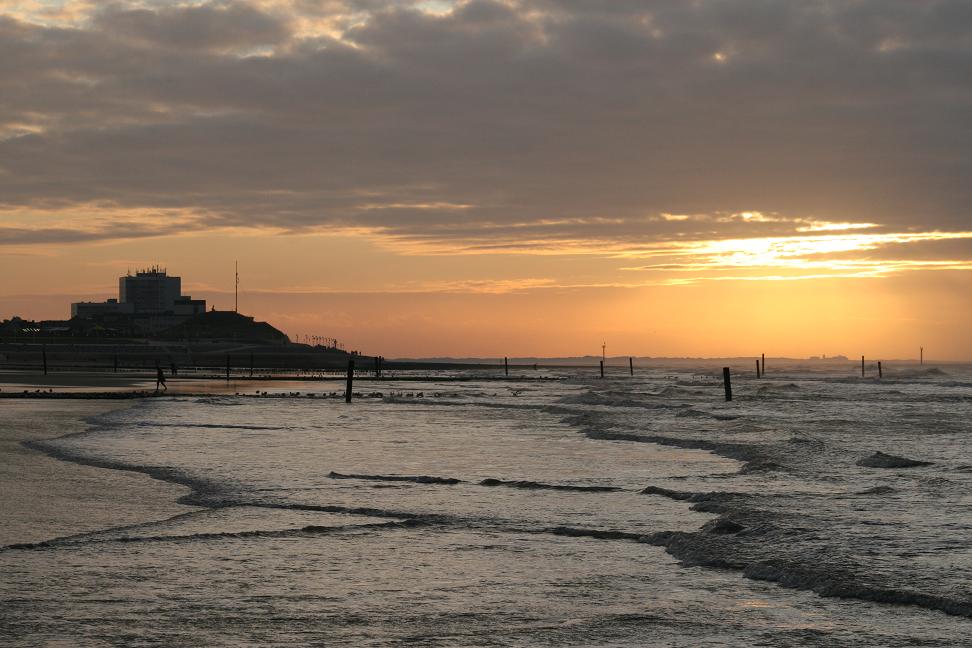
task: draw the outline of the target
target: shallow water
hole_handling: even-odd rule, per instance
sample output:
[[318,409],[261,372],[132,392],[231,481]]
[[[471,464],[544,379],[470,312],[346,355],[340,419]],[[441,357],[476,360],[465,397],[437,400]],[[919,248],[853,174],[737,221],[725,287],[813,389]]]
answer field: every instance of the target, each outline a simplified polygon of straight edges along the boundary
[[[0,550],[0,634],[19,646],[66,639],[81,645],[256,645],[306,643],[361,645],[901,645],[959,645],[972,628],[972,518],[971,371],[955,366],[942,373],[911,372],[872,382],[837,373],[798,370],[735,380],[736,401],[724,403],[720,383],[668,368],[598,379],[564,370],[553,380],[381,383],[362,388],[383,393],[347,406],[311,383],[243,385],[249,395],[150,399],[92,420],[90,428],[43,446],[47,452],[97,465],[136,468],[195,489],[190,501],[206,508],[168,520]],[[855,462],[878,451],[934,463],[913,469],[866,468]]]

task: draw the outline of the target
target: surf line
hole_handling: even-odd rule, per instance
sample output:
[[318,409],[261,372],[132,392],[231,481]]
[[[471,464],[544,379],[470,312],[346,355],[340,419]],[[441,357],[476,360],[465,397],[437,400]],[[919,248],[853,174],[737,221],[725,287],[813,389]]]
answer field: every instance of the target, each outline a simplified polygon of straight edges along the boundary
[[416,476],[400,475],[345,474],[332,471],[326,476],[331,479],[344,480],[355,480],[389,482],[403,482],[420,484],[443,485],[469,484],[488,487],[505,487],[529,490],[543,490],[581,492],[618,492],[626,490],[620,487],[592,485],[593,486],[577,485],[551,484],[527,480],[503,480],[491,478],[484,479],[478,482],[470,482],[457,478],[420,475]]

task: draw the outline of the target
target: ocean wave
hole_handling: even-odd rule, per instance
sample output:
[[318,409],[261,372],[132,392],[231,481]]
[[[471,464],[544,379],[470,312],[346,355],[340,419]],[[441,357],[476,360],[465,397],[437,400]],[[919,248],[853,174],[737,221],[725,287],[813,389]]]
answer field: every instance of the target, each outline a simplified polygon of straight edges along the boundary
[[642,399],[638,399],[630,392],[608,392],[588,391],[583,393],[566,396],[558,399],[558,403],[569,405],[582,405],[616,407],[629,408],[646,406],[646,402]]
[[720,421],[732,421],[741,418],[741,415],[701,411],[687,406],[683,409],[681,409],[675,414],[676,418],[709,418]]
[[723,535],[729,535],[741,533],[746,530],[745,526],[726,517],[722,516],[708,522],[701,528],[701,533],[705,533]]
[[972,387],[972,382],[964,381],[944,381],[933,383],[937,386],[943,387],[958,388],[968,388]]
[[266,426],[239,424],[209,423],[170,423],[146,421],[140,421],[133,424],[135,427],[156,428],[179,428],[202,429],[221,429],[248,430],[261,431],[259,430],[274,431],[289,430],[289,427],[277,426]]
[[685,408],[676,413],[675,416],[678,418],[703,418],[711,416],[709,413],[699,410],[692,408]]
[[662,496],[673,500],[682,501],[691,501],[693,497],[697,497],[698,493],[695,493],[683,491],[677,491],[654,486],[648,486],[641,491],[642,494],[650,494]]
[[621,488],[608,486],[592,486],[549,484],[532,481],[519,480],[509,481],[489,478],[481,481],[479,485],[483,486],[494,487],[499,486],[522,489],[533,490],[547,490],[581,492],[616,492],[622,490]]
[[800,385],[791,382],[791,383],[774,384],[764,385],[757,390],[757,393],[776,392],[795,392],[800,391],[803,389]]
[[744,475],[748,474],[783,471],[787,469],[784,466],[774,461],[762,458],[758,458],[747,462],[739,471],[739,474]]
[[794,383],[787,383],[783,384],[773,384],[760,386],[755,392],[754,397],[760,399],[771,399],[775,397],[793,396],[805,390],[801,386]]
[[736,570],[751,579],[774,582],[783,587],[810,591],[825,596],[885,603],[913,605],[958,616],[972,616],[972,599],[924,592],[911,588],[877,582],[882,576],[868,572],[866,567],[854,564],[852,557],[832,554],[829,548],[812,550],[801,549],[800,543],[790,546],[807,530],[775,526],[770,521],[765,511],[738,509],[730,515],[724,515],[696,532],[664,531],[644,536],[638,541],[662,547],[685,565]]
[[327,476],[329,478],[343,480],[362,480],[392,482],[408,482],[420,484],[430,484],[453,485],[462,483],[462,480],[455,478],[428,476],[424,475],[416,476],[386,475],[354,474],[344,474],[331,471]]
[[722,387],[722,381],[717,382],[713,381],[709,382],[680,382],[675,386],[668,386],[661,389],[660,391],[651,393],[648,395],[655,397],[695,396],[707,393],[698,389],[685,389],[685,387]]
[[937,367],[923,368],[918,367],[916,368],[908,368],[894,369],[884,372],[894,378],[919,378],[928,377],[947,376],[951,374]]
[[319,525],[308,525],[300,528],[271,530],[252,530],[232,532],[207,532],[179,535],[124,536],[110,538],[88,539],[71,538],[50,540],[33,543],[17,543],[0,547],[0,551],[31,550],[51,549],[69,546],[116,543],[169,542],[189,542],[215,540],[260,538],[267,539],[336,534],[351,531],[365,531],[417,527],[426,524],[425,520],[414,518],[386,522],[327,526]]
[[890,588],[871,585],[830,572],[806,569],[800,566],[770,562],[761,562],[746,566],[742,573],[748,578],[773,582],[783,587],[794,589],[810,590],[822,596],[861,600],[889,604],[912,605],[943,612],[955,616],[972,617],[972,600],[952,598],[920,592],[903,588]]
[[855,495],[883,495],[890,494],[898,492],[898,490],[892,487],[888,486],[877,486],[871,488],[856,492]]
[[[702,379],[690,380],[677,380],[675,384],[679,387],[717,387],[722,386],[722,379],[714,377],[707,377]],[[669,387],[662,390],[663,393],[674,388]],[[698,393],[696,390],[689,393]]]
[[[503,480],[492,478],[486,478],[474,485],[489,487],[504,487],[528,490],[545,490],[579,492],[615,492],[623,490],[621,487],[559,484],[553,484],[527,480]],[[327,476],[332,479],[347,480],[358,480],[388,482],[404,482],[422,484],[453,485],[467,482],[457,478],[429,476],[424,475],[412,476],[372,474],[344,474],[331,471]]]
[[419,520],[427,524],[438,523],[455,522],[455,518],[446,515],[431,513],[420,513],[382,509],[371,507],[360,507],[336,505],[321,505],[285,502],[271,502],[249,501],[242,504],[262,508],[283,510],[306,511],[329,513],[339,513],[378,518],[390,518],[404,520]]
[[867,457],[857,460],[856,465],[864,467],[877,468],[890,468],[888,469],[900,468],[919,467],[933,465],[933,462],[921,461],[888,454],[879,451]]
[[701,439],[682,438],[652,435],[644,435],[635,433],[587,428],[583,433],[589,438],[597,440],[627,441],[641,443],[654,443],[660,445],[688,449],[708,451],[721,456],[742,461],[745,465],[741,468],[740,472],[750,471],[759,472],[771,470],[785,470],[784,466],[771,461],[765,454],[764,449],[759,446],[738,443],[709,441]]
[[225,493],[233,490],[233,484],[200,477],[170,466],[151,466],[131,464],[88,455],[58,445],[59,441],[91,433],[87,430],[55,439],[42,441],[23,441],[23,446],[43,453],[54,458],[92,467],[141,473],[158,480],[186,486],[192,492],[179,498],[176,503],[214,508],[235,503],[224,500]]
[[604,540],[632,540],[636,541],[642,538],[643,534],[614,530],[610,530],[586,528],[562,526],[543,529],[541,532],[559,536],[576,537],[586,537]]
[[692,503],[692,510],[700,512],[719,514],[727,513],[729,503],[749,497],[745,494],[719,491],[701,492],[678,491],[655,486],[649,486],[640,491],[643,494],[656,495],[679,501]]

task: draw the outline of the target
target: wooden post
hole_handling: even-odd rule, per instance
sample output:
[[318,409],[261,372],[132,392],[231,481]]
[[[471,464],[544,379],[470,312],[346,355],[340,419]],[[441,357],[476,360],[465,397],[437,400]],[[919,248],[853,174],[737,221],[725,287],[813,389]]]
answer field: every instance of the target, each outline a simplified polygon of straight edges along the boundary
[[504,357],[504,371],[506,376],[508,377],[509,375],[508,361],[508,357]]
[[865,376],[865,358],[862,354],[861,363],[861,373],[863,379]]
[[230,355],[226,353],[226,377],[227,383],[230,379]]
[[347,370],[346,389],[345,399],[346,403],[351,403],[352,399],[353,382],[354,372],[354,360],[349,358]]
[[600,376],[603,380],[604,376],[604,360],[600,360]]
[[249,377],[252,378],[254,374],[254,355],[251,351],[250,356],[250,362]]
[[43,344],[42,347],[43,374],[48,376],[48,367],[46,349],[46,344]]
[[757,358],[756,363],[756,375],[757,379],[761,378],[760,362]]
[[762,363],[761,376],[765,376],[766,371],[765,360],[765,353],[763,353],[761,357],[762,357]]
[[732,401],[732,391],[731,384],[730,367],[723,367],[723,374],[725,394],[725,401]]
[[923,359],[923,352],[924,350],[922,346],[920,349],[920,364],[922,365],[924,364]]
[[883,373],[882,362],[878,360],[878,366],[879,378],[883,378]]
[[629,356],[629,371],[631,376],[635,375],[634,374],[633,367],[633,358]]

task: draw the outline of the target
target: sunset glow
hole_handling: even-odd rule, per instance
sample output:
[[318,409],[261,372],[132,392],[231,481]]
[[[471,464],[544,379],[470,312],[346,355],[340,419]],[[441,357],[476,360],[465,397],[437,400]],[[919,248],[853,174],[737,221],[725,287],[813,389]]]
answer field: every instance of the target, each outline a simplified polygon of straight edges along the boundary
[[[964,68],[935,65],[918,54],[935,49],[943,60],[966,48],[933,13],[909,3],[894,20],[863,8],[850,19],[827,3],[795,3],[777,11],[699,3],[601,9],[540,1],[331,2],[314,9],[290,0],[177,3],[50,1],[13,4],[0,10],[0,41],[10,65],[0,77],[7,101],[0,110],[0,317],[58,318],[77,298],[104,299],[126,269],[158,262],[183,276],[187,288],[226,309],[234,262],[240,261],[242,299],[249,311],[294,335],[327,334],[388,355],[509,354],[583,355],[609,336],[618,352],[653,355],[738,353],[767,342],[766,314],[734,307],[758,290],[773,293],[777,352],[802,356],[824,347],[877,345],[880,353],[910,356],[922,340],[942,347],[942,357],[970,358],[972,240]],[[735,316],[740,324],[731,344],[689,325],[696,303],[706,304],[706,317]],[[861,336],[857,305],[880,299],[883,316]],[[841,322],[792,335],[816,312]],[[782,307],[798,285],[804,313]],[[823,77],[810,51],[835,58]]]
[[2,646],[359,646],[956,646],[969,644],[972,499],[972,0],[0,0],[0,574]]

